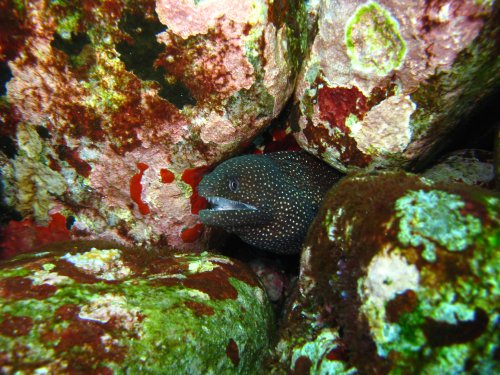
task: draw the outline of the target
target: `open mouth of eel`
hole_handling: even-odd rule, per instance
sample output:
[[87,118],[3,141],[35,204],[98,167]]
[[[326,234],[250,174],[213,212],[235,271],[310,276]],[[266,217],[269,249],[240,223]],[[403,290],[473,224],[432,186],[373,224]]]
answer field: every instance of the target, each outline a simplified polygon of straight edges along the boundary
[[257,211],[256,207],[245,203],[224,198],[220,197],[205,197],[209,204],[207,210],[212,211],[227,211],[246,210],[250,210]]

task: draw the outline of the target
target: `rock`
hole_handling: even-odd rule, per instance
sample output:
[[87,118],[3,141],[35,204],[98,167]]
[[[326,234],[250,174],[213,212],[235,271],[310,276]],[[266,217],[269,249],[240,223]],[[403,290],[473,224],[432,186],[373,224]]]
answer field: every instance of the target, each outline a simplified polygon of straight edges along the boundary
[[493,188],[495,174],[492,154],[488,152],[480,150],[460,150],[445,156],[435,165],[424,171],[421,175],[436,182],[448,183],[457,182],[489,188]]
[[273,303],[282,303],[286,296],[286,294],[289,289],[291,281],[290,279],[283,269],[279,267],[280,265],[270,259],[262,258],[256,258],[251,260],[248,264],[255,273],[266,291],[269,299]]
[[134,2],[110,1],[93,3],[33,1],[29,3],[3,0],[0,33],[1,86],[7,84],[0,103],[0,115],[2,119],[0,163],[5,199],[8,205],[39,226],[46,226],[55,212],[73,218],[72,238],[108,239],[122,243],[153,247],[159,244],[186,250],[199,248],[202,230],[196,215],[202,203],[194,188],[207,167],[240,150],[279,113],[292,92],[307,39],[307,23],[305,5],[299,0],[282,1],[250,0],[238,1],[143,0]]
[[[388,172],[377,175],[371,174],[348,176],[330,190],[304,244],[298,290],[289,310],[287,325],[282,333],[276,356],[285,367],[297,368],[297,352],[314,370],[324,365],[318,358],[328,358],[329,349],[342,355],[331,355],[330,374],[338,365],[343,372],[380,373],[497,373],[500,369],[498,355],[500,338],[498,329],[500,290],[500,255],[498,251],[500,238],[500,197],[498,193],[462,184],[438,184],[411,174]],[[317,349],[306,350],[307,346]]]
[[103,245],[69,242],[58,246],[57,251],[53,250],[16,258],[0,265],[0,372],[7,374],[19,372],[60,374],[67,373],[212,373],[259,373],[264,357],[267,353],[273,329],[273,314],[265,292],[260,286],[252,271],[242,264],[224,257],[206,253],[160,256],[139,250],[133,251]]
[[2,231],[2,241],[0,251],[0,259],[7,259],[21,253],[28,253],[39,247],[50,243],[70,240],[71,234],[67,227],[68,220],[62,215],[58,213],[51,215],[51,219],[47,226],[38,226],[33,220],[29,218],[19,222],[12,219]]
[[348,353],[345,345],[341,337],[338,327],[319,327],[317,323],[313,320],[317,315],[308,316],[304,314],[300,319],[297,314],[295,323],[286,326],[281,335],[281,338],[275,350],[275,361],[270,364],[267,369],[268,373],[273,374],[291,373],[292,374],[358,374],[357,370],[348,363]]
[[341,171],[360,168],[407,167],[410,162],[414,165],[434,155],[461,119],[467,116],[478,101],[493,91],[500,83],[500,63],[494,41],[498,36],[498,2],[485,1],[417,2],[385,1],[342,1],[323,1],[316,11],[318,15],[317,33],[313,39],[310,55],[304,62],[295,93],[298,107],[294,114],[296,137],[299,144]]
[[497,133],[495,141],[494,153],[495,177],[495,187],[497,191],[500,191],[500,126],[497,126]]

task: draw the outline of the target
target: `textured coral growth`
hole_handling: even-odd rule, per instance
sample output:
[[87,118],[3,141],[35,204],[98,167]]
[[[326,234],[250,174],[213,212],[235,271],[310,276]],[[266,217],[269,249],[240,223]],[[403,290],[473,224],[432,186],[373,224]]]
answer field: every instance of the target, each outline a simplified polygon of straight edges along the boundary
[[58,148],[58,155],[60,159],[66,161],[75,169],[77,173],[87,178],[89,177],[91,172],[92,168],[86,161],[81,158],[76,149],[72,149],[66,146],[60,145]]
[[244,26],[222,18],[220,22],[205,35],[190,37],[186,40],[175,35],[171,35],[164,54],[157,61],[157,66],[163,68],[187,87],[195,99],[202,102],[213,95],[222,96],[229,96],[243,87],[250,88],[253,82],[253,67],[247,60],[239,40],[235,35],[244,34]]
[[25,12],[20,5],[16,6],[17,1],[4,0],[0,0],[0,9],[3,9],[0,13],[0,62],[4,62],[13,59],[21,49],[25,39],[27,38],[30,32],[25,23],[20,21],[25,17]]

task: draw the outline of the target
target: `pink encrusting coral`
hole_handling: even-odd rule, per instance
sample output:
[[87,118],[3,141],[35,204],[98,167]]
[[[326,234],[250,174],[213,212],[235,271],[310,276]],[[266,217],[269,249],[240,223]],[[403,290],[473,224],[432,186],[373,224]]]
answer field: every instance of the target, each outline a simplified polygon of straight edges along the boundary
[[[243,89],[249,89],[255,82],[254,69],[246,55],[245,46],[245,35],[253,25],[249,24],[257,15],[258,8],[252,9],[251,2],[247,1],[234,3],[230,5],[220,1],[206,1],[196,5],[191,1],[177,1],[159,0],[156,8],[160,21],[168,27],[167,31],[158,35],[158,39],[167,46],[164,57],[159,63],[166,67],[169,72],[189,78],[186,83],[195,97],[202,101],[204,96],[216,93],[220,95],[229,96]],[[183,47],[187,44],[188,48]]]
[[303,49],[296,47],[305,43],[305,27],[293,21],[295,15],[304,14],[304,5],[291,1],[287,18],[276,22],[272,8],[290,2],[261,0],[227,1],[188,1],[144,0],[131,3],[118,0],[99,2],[88,0],[70,4],[37,0],[26,5],[13,3],[9,18],[26,38],[15,43],[1,31],[0,44],[1,57],[13,76],[6,84],[6,104],[0,107],[2,118],[9,119],[9,129],[1,129],[15,149],[10,155],[0,153],[5,202],[38,225],[47,225],[54,210],[65,216],[76,218],[71,230],[74,237],[111,239],[124,244],[166,245],[181,249],[201,248],[197,237],[201,234],[197,213],[203,203],[196,194],[196,185],[181,178],[188,171],[210,166],[240,150],[280,112],[292,91]]
[[212,28],[224,17],[234,22],[241,24],[248,22],[256,16],[253,12],[258,12],[258,8],[249,1],[231,2],[231,4],[223,1],[211,0],[196,3],[194,0],[159,0],[156,4],[156,9],[158,17],[163,24],[168,25],[169,29],[173,33],[185,39],[191,36],[199,34],[206,34],[210,28]]
[[254,69],[245,55],[244,44],[240,37],[244,32],[244,26],[225,20],[218,23],[216,29],[211,29],[207,41],[204,37],[194,36],[188,40],[187,44],[191,45],[189,50],[183,49],[184,40],[174,35],[169,31],[159,35],[159,40],[166,45],[166,52],[162,60],[158,64],[177,76],[186,80],[186,84],[196,99],[202,101],[210,98],[213,94],[223,99],[243,89],[249,89],[255,82]]
[[296,126],[301,129],[295,136],[301,146],[341,170],[360,168],[404,167],[432,154],[435,145],[467,115],[478,100],[492,91],[499,80],[498,74],[490,69],[496,54],[494,48],[495,19],[493,2],[453,1],[352,1],[324,2],[318,5],[318,31],[314,38],[309,57],[305,62],[296,89],[296,100],[300,108]]

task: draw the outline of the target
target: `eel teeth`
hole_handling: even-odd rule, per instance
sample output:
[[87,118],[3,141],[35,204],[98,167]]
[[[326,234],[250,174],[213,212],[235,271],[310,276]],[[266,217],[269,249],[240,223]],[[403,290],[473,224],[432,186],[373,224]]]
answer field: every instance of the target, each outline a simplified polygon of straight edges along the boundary
[[257,210],[257,207],[242,202],[230,200],[225,198],[219,197],[206,197],[207,201],[209,202],[210,206],[209,210],[214,211],[223,211],[244,210]]

